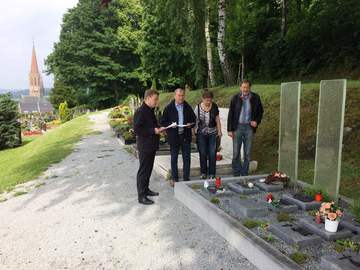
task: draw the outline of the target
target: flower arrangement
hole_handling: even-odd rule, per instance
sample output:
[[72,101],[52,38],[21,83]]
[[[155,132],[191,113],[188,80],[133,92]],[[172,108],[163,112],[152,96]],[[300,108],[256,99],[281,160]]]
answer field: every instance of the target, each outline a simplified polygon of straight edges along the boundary
[[322,216],[325,220],[326,218],[332,221],[336,220],[340,220],[343,215],[343,212],[338,205],[334,202],[326,202],[322,203],[318,213],[316,214]]
[[343,212],[339,206],[334,202],[330,202],[326,202],[322,203],[320,208],[318,212],[316,214],[316,219],[315,219],[317,223],[320,223],[320,219],[323,218],[325,221],[325,230],[331,232],[337,232],[339,223],[342,216],[343,216]]
[[280,171],[275,171],[266,177],[265,183],[268,184],[273,184],[275,182],[281,182],[285,184],[285,185],[289,182],[290,178],[284,173]]

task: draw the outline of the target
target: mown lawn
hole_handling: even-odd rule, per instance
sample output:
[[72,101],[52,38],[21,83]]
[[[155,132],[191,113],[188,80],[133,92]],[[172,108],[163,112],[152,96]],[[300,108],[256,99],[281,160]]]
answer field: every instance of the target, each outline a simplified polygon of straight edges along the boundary
[[59,162],[72,152],[74,146],[80,139],[84,135],[91,133],[91,129],[90,128],[91,122],[88,116],[84,115],[68,122],[53,130],[51,130],[45,135],[38,137],[26,138],[23,143],[23,146],[17,148],[0,151],[0,192],[11,189],[16,185],[36,178],[52,164]]
[[[349,127],[353,130],[344,133],[344,142],[342,164],[342,176],[340,189],[340,193],[351,198],[356,198],[360,197],[360,103],[360,81],[348,81],[345,121],[345,127]],[[253,147],[252,159],[259,161],[259,169],[257,173],[269,173],[277,168],[278,154],[278,139],[280,95],[280,84],[256,84],[251,88],[261,96],[265,111],[263,121],[255,137]],[[320,83],[302,83],[301,103],[299,159],[299,179],[307,182],[312,183],[314,175],[314,166],[316,139],[317,117],[317,113],[319,90]],[[230,99],[233,95],[239,91],[237,87],[218,87],[213,89],[215,100],[221,107],[228,107]],[[186,97],[187,101],[193,105],[197,104],[201,99],[201,90],[187,92]],[[160,98],[160,106],[163,107],[172,99],[174,93],[161,93]]]

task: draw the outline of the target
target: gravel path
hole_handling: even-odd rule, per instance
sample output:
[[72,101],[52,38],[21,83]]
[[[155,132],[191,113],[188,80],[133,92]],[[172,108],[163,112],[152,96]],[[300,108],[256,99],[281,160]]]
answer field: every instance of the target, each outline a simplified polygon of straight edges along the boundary
[[173,191],[164,180],[153,175],[151,182],[152,188],[160,192],[160,197],[156,198],[156,204],[152,206],[142,206],[137,203],[135,184],[135,177],[138,165],[137,160],[123,149],[112,135],[107,123],[107,113],[100,113],[92,116],[95,122],[94,128],[102,133],[84,137],[76,147],[75,151],[60,163],[53,166],[37,181],[45,181],[45,185],[32,190],[28,194],[12,198],[0,204],[0,269],[37,269],[192,269],[196,270],[201,269],[256,269],[252,265],[209,227],[174,198]]

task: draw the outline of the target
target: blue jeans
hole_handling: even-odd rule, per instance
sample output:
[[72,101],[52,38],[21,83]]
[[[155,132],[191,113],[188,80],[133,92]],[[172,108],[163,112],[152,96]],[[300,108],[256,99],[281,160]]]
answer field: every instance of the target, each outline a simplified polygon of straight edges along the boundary
[[[236,176],[247,176],[249,169],[250,155],[252,143],[253,134],[253,130],[250,124],[239,124],[237,129],[234,133],[233,144],[233,155],[232,164],[233,174]],[[244,160],[242,165],[241,163],[241,147],[243,143],[244,151]]]
[[182,152],[183,164],[183,177],[185,181],[189,180],[190,173],[191,157],[190,158],[191,150],[191,143],[188,143],[184,141],[183,135],[179,135],[180,139],[178,143],[174,144],[170,144],[171,164],[171,170],[172,180],[177,181],[178,181],[179,177],[178,176],[178,156],[179,150],[181,147]]
[[207,135],[199,133],[197,136],[197,143],[200,159],[200,164],[201,174],[215,176],[216,172],[216,134],[213,134]]

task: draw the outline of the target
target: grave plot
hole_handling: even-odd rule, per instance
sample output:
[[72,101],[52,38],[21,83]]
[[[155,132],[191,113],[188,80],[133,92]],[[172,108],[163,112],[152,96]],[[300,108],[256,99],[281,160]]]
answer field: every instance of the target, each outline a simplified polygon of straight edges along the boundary
[[283,183],[280,182],[268,184],[264,182],[260,182],[260,180],[254,182],[255,186],[259,187],[262,191],[271,192],[275,192],[280,191],[284,189],[284,187]]
[[360,268],[360,254],[352,255],[342,254],[344,255],[333,256],[329,256],[329,255],[321,257],[321,268],[325,270],[359,270]]
[[330,232],[326,231],[324,227],[325,227],[324,223],[317,224],[314,219],[313,217],[304,217],[299,220],[299,223],[302,225],[310,231],[318,235],[324,239],[329,241],[333,241],[339,239],[343,239],[348,238],[352,236],[352,232],[350,230],[343,228],[345,227],[339,226],[338,232]]
[[294,224],[287,222],[281,222],[277,224],[271,224],[269,227],[269,231],[273,233],[285,242],[291,245],[297,245],[300,247],[304,247],[314,245],[321,245],[321,238],[315,234],[298,224]]
[[281,199],[280,199],[278,203],[273,203],[271,204],[267,203],[267,205],[270,211],[273,211],[277,213],[292,213],[297,211],[298,210],[298,206],[291,203],[285,200]]
[[256,187],[248,187],[250,186],[245,183],[241,183],[242,182],[238,183],[229,183],[228,185],[229,189],[239,194],[246,195],[259,193],[259,189]]
[[353,218],[353,217],[349,215],[345,215],[341,221],[340,224],[345,228],[351,231],[360,235],[360,223]]
[[283,200],[296,205],[301,209],[305,211],[310,210],[319,209],[321,202],[318,202],[316,201],[312,198],[303,194],[299,193],[294,195],[288,194],[283,194],[282,198]]

